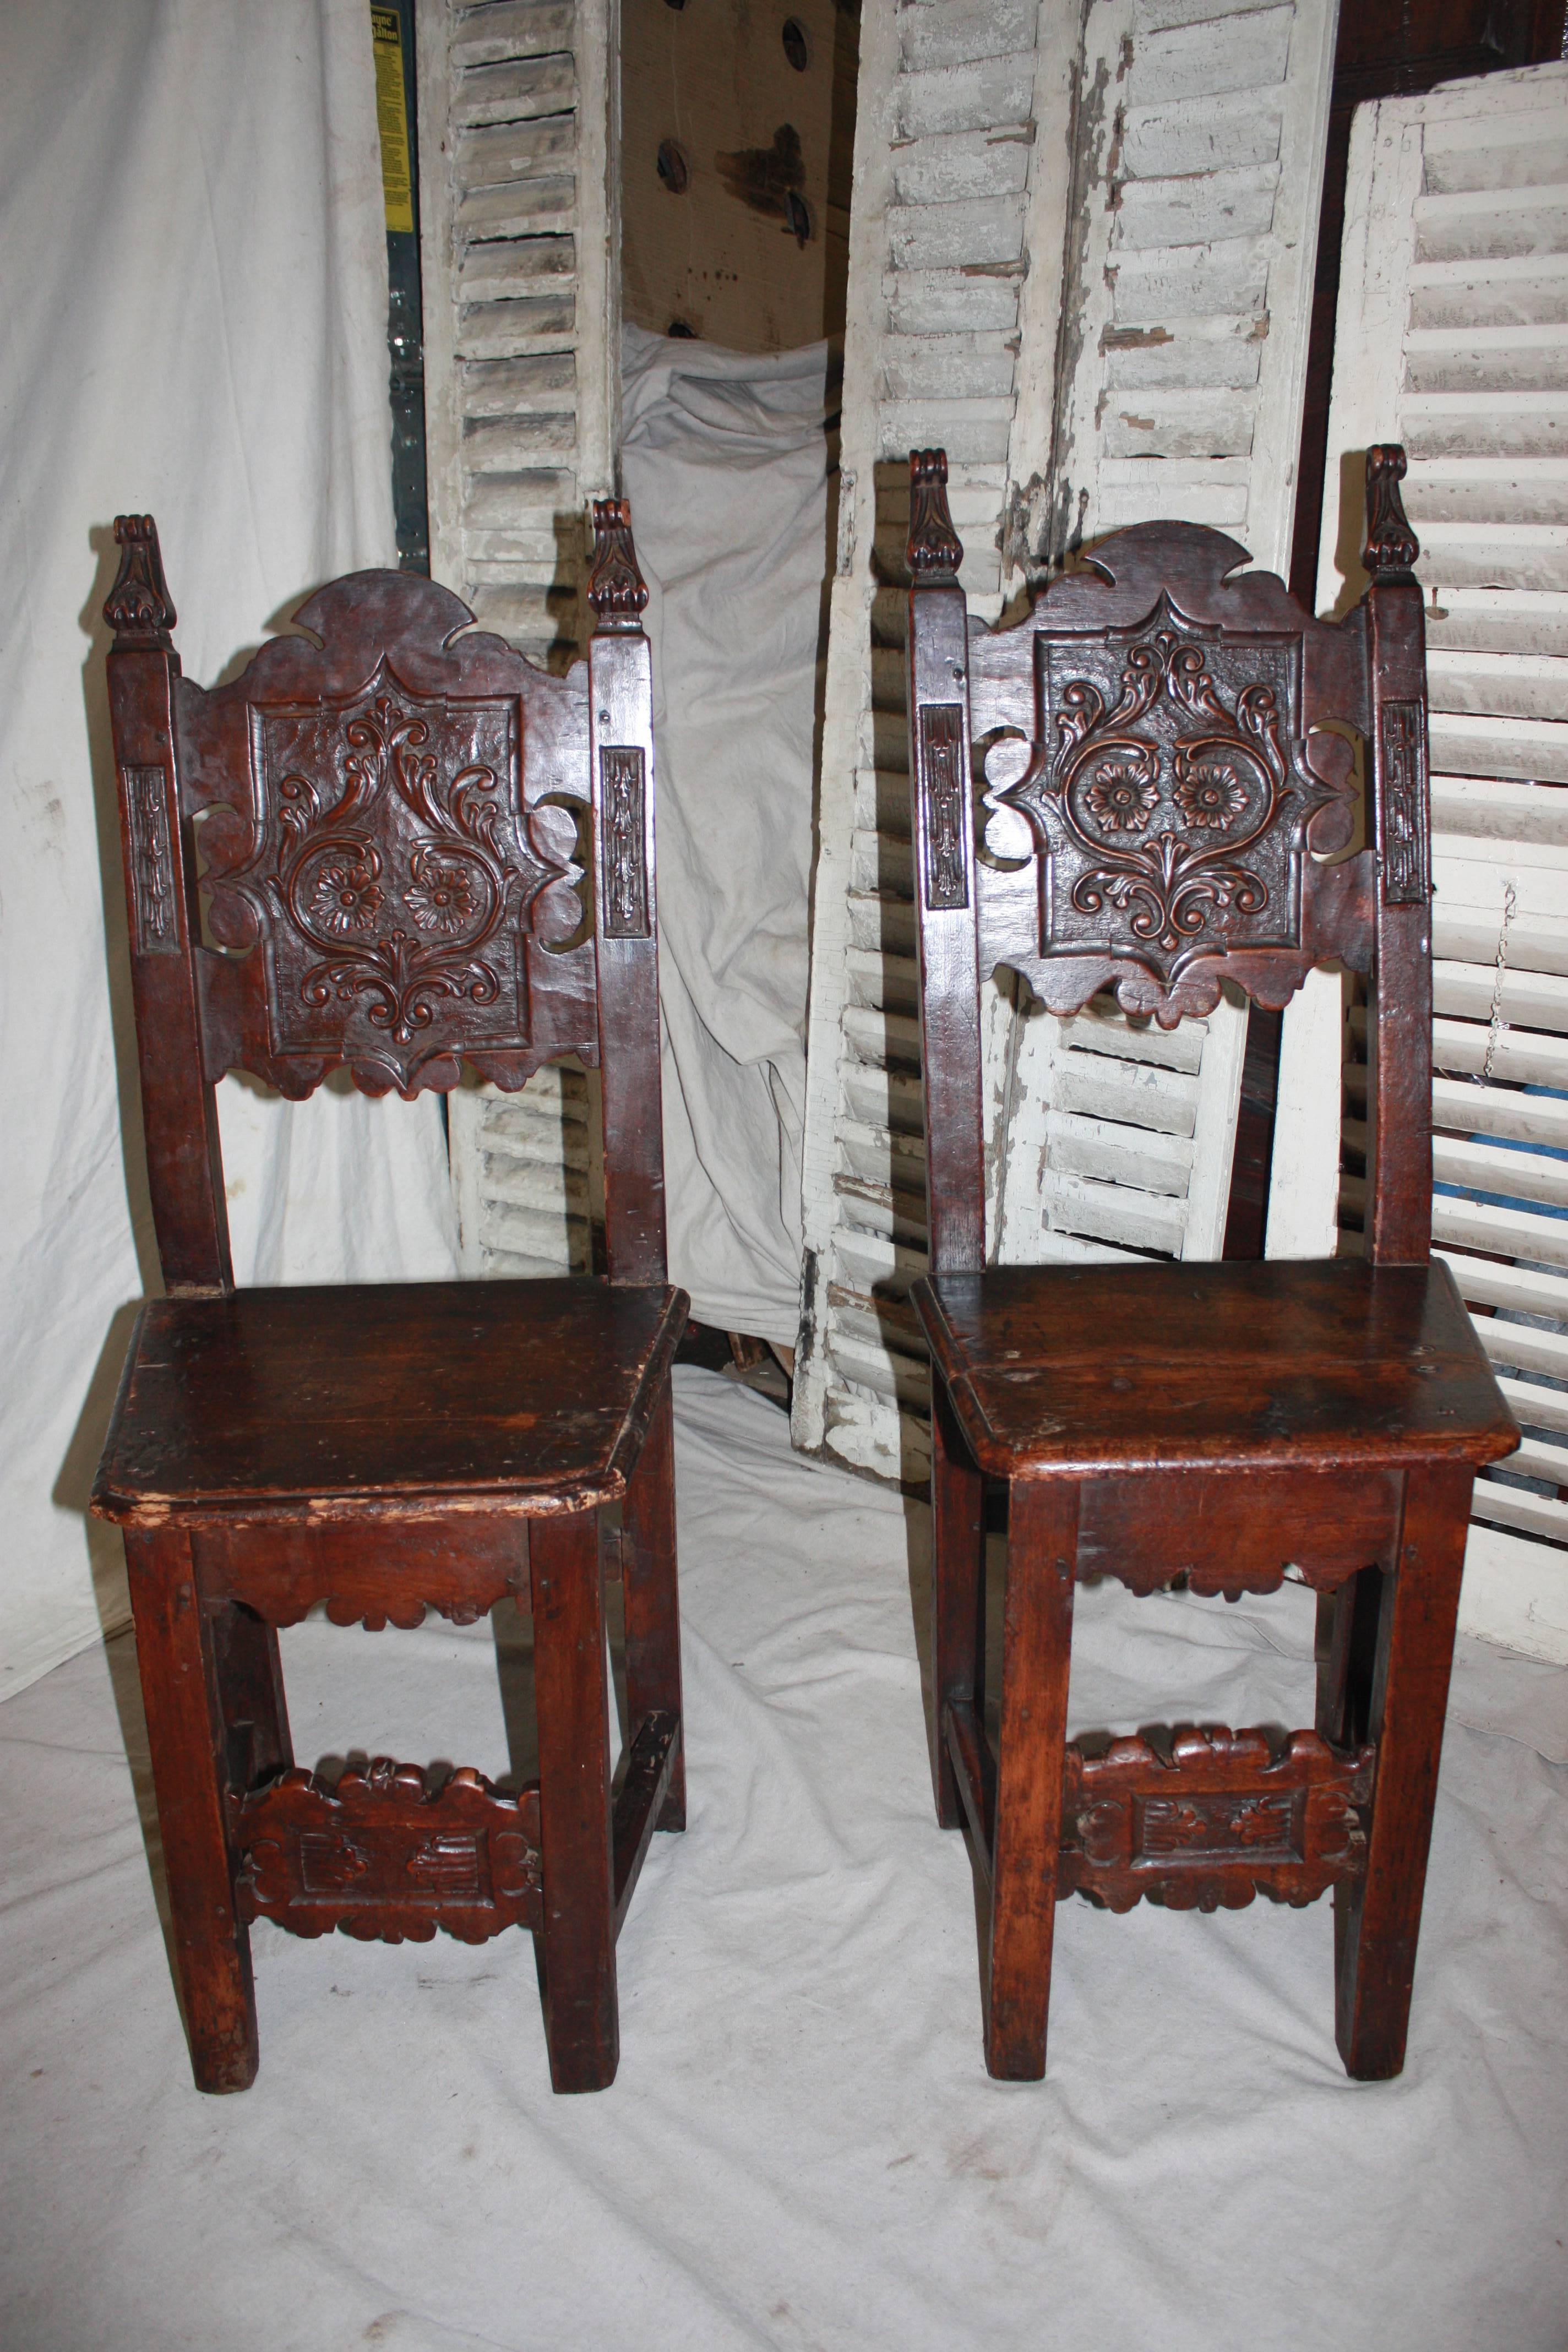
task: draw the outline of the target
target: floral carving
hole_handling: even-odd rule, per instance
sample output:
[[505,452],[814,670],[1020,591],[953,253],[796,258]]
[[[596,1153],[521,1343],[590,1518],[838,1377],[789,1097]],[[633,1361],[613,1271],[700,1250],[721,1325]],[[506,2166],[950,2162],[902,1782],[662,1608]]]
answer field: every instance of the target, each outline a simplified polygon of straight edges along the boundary
[[965,795],[962,769],[963,712],[959,704],[927,704],[920,707],[921,782],[924,831],[925,904],[934,910],[963,908],[969,903],[964,852]]
[[1386,905],[1421,905],[1430,897],[1430,813],[1426,758],[1426,722],[1425,706],[1418,700],[1384,701],[1380,709],[1378,791],[1381,808],[1381,870],[1383,900]]
[[137,766],[121,770],[121,796],[127,824],[130,874],[135,920],[135,948],[139,954],[171,954],[178,952],[173,857],[168,814],[168,781],[163,767]]
[[1234,819],[1243,814],[1247,804],[1247,793],[1233,762],[1216,761],[1205,764],[1188,761],[1184,766],[1178,755],[1178,776],[1172,797],[1186,825],[1228,832]]
[[993,807],[1016,806],[1028,818],[1040,851],[1041,953],[1134,955],[1166,984],[1190,957],[1243,947],[1294,947],[1300,943],[1300,863],[1315,813],[1349,791],[1315,774],[1291,729],[1299,695],[1300,638],[1258,638],[1234,650],[1190,624],[1164,594],[1143,624],[1079,640],[1037,637],[1037,717],[1035,752],[1024,774],[990,795]]
[[368,848],[362,859],[344,856],[318,868],[310,908],[311,915],[321,929],[340,936],[372,926],[384,897],[373,877],[380,864],[374,850]]
[[605,747],[600,752],[602,822],[605,854],[605,929],[607,937],[647,938],[649,934],[645,798],[645,761],[642,749],[635,747]]
[[384,1069],[391,1082],[407,1089],[423,1064],[450,1050],[459,1024],[468,1047],[508,1049],[526,1041],[525,922],[540,892],[568,871],[521,807],[517,702],[426,698],[409,693],[384,660],[366,691],[348,706],[251,708],[255,819],[239,860],[226,871],[230,834],[211,832],[214,933],[228,946],[264,940],[270,1047],[276,1055],[326,1055]]
[[415,883],[403,893],[404,901],[419,928],[450,936],[460,932],[475,915],[476,903],[471,877],[459,866],[440,862],[432,853],[420,851],[411,862]]
[[1142,833],[1160,801],[1158,784],[1142,769],[1108,761],[1097,770],[1094,782],[1085,790],[1085,803],[1091,814],[1107,832],[1127,831]]

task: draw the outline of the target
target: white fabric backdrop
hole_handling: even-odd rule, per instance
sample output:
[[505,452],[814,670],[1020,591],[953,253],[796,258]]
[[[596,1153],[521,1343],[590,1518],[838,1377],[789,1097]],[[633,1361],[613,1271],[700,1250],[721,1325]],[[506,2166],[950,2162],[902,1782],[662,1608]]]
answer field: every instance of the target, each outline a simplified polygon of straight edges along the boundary
[[[935,1829],[921,1703],[927,1513],[879,1486],[791,1454],[784,1415],[717,1376],[680,1367],[675,1379],[689,1828],[654,1839],[617,1947],[622,2055],[616,2085],[596,2096],[552,2096],[529,1938],[379,1946],[254,1929],[262,2063],[253,2089],[227,2099],[195,2094],[169,1969],[140,1696],[129,1639],[78,1657],[0,1715],[0,2344],[33,2352],[1562,2352],[1568,2304],[1568,1674],[1462,1640],[1452,1696],[1405,2075],[1384,2085],[1347,2082],[1334,2047],[1331,1903],[1204,1914],[1059,1906],[1047,2081],[1002,2085],[984,2074],[973,1884],[963,1838]],[[280,1636],[299,1760],[357,1750],[528,1769],[527,1628],[503,1605],[489,1623],[366,1635],[312,1620]],[[1070,1709],[1074,1732],[1173,1721],[1299,1723],[1311,1719],[1313,1596],[1300,1586],[1237,1603],[1132,1596],[1110,1579],[1079,1591]]]
[[699,1320],[794,1345],[799,1324],[801,1180],[816,687],[826,547],[826,343],[773,356],[734,353],[627,327],[623,346],[623,478],[650,598],[647,624],[653,646],[662,1002],[665,1023],[665,1135],[671,1277],[689,1290]]
[[[8,1543],[0,1590],[0,1693],[17,1689],[124,1615],[117,1539],[82,1516],[133,1301],[156,1282],[141,1157],[99,610],[113,574],[115,511],[151,510],[158,520],[186,673],[210,684],[326,577],[394,558],[385,343],[386,272],[368,13],[362,0],[70,0],[12,3],[0,29],[0,781],[5,809],[0,1018],[6,1107],[0,1130],[0,1281],[9,1339],[0,1379],[0,1507]],[[237,1273],[263,1281],[441,1275],[456,1265],[440,1108],[378,1105],[327,1090],[294,1108],[226,1080],[222,1106]]]

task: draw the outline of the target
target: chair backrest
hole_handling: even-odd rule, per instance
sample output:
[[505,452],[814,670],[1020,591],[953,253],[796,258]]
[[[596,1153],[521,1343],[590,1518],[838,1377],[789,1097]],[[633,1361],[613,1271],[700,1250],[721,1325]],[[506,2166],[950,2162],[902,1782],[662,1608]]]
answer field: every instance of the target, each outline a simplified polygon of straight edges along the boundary
[[[1110,985],[1125,1011],[1165,1024],[1214,1009],[1225,981],[1269,1008],[1285,1005],[1314,964],[1335,958],[1373,982],[1369,1086],[1369,1249],[1378,1262],[1421,1263],[1428,1256],[1431,1207],[1430,867],[1424,629],[1414,540],[1398,495],[1405,456],[1392,445],[1367,455],[1367,594],[1339,624],[1318,622],[1271,573],[1244,571],[1247,551],[1217,530],[1156,522],[1122,530],[1085,551],[1085,568],[1058,577],[1017,625],[994,631],[968,621],[940,449],[911,454],[909,702],[931,1265],[938,1270],[978,1268],[984,1255],[979,986],[1000,965],[1016,970],[1051,1012],[1069,1014]],[[1367,849],[1341,857],[1355,835],[1357,747],[1367,784]]]
[[597,622],[587,659],[561,678],[542,673],[474,621],[458,597],[419,575],[374,570],[330,583],[298,609],[298,634],[270,640],[234,681],[208,692],[183,678],[169,635],[174,622],[151,517],[119,518],[120,574],[103,610],[116,635],[108,661],[149,1176],[163,1275],[172,1291],[232,1286],[215,1087],[227,1070],[241,1069],[299,1098],[339,1066],[369,1095],[455,1087],[466,1059],[480,1076],[515,1090],[542,1065],[571,1053],[602,1067],[606,1250],[612,1281],[665,1278],[650,663],[640,615],[647,600],[622,500],[596,503],[589,598]]

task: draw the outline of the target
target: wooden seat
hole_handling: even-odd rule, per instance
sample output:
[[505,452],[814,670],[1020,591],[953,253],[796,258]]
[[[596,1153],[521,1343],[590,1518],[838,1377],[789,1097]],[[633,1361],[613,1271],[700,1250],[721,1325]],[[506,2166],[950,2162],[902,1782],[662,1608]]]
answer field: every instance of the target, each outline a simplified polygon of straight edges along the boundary
[[1086,1475],[1123,1470],[1329,1467],[1405,1457],[1474,1460],[1476,1449],[1517,1443],[1484,1353],[1447,1266],[1381,1266],[1352,1261],[994,1267],[932,1276],[921,1292],[921,1318],[965,1446],[989,1475],[1071,1469]]
[[[1118,1911],[1147,1897],[1178,1908],[1335,1896],[1338,2042],[1350,2074],[1384,2078],[1402,2068],[1473,1474],[1520,1441],[1447,1268],[1431,1263],[1430,865],[1421,598],[1399,493],[1401,450],[1368,453],[1367,597],[1338,625],[1318,624],[1233,541],[1194,525],[1151,524],[1115,533],[1037,600],[1027,619],[995,633],[967,622],[940,450],[911,457],[910,715],[931,1272],[910,1286],[932,1370],[932,1754],[939,1822],[967,1828],[984,1899],[982,1968],[986,2064],[1001,2077],[1044,2073],[1055,1903],[1076,1890]],[[986,1265],[979,983],[1000,966],[1017,971],[1049,1013],[1068,1017],[1109,986],[1126,1013],[1165,1024],[1213,1011],[1223,984],[1279,1008],[1321,960],[1366,976],[1372,996],[1367,1256],[1320,1264]],[[1287,1739],[1217,1727],[1077,1746],[1065,1738],[1075,1581],[1107,1573],[1146,1593],[1182,1577],[1200,1594],[1275,1591],[1289,1570],[1319,1592],[1317,1725]],[[996,1741],[986,1725],[984,1540],[986,1478],[1005,1486],[1008,1550]],[[1365,848],[1353,856],[1355,740],[1369,780]],[[972,743],[987,744],[977,824],[972,821]]]
[[685,1320],[683,1295],[667,1285],[616,1286],[565,1280],[276,1289],[152,1301],[142,1311],[131,1343],[121,1396],[95,1486],[95,1502],[118,1516],[151,1505],[223,1507],[294,1516],[315,1501],[427,1499],[473,1508],[528,1491],[582,1510],[619,1499],[636,1461]]
[[[247,1926],[262,1916],[299,1934],[480,1940],[516,1925],[537,1939],[552,2084],[562,2092],[605,2086],[618,2063],[615,1943],[653,1830],[683,1827],[684,1792],[669,1370],[689,1301],[666,1280],[658,1051],[650,668],[627,512],[615,500],[595,507],[591,658],[560,680],[531,668],[441,588],[410,574],[369,572],[320,589],[234,682],[206,693],[182,679],[152,519],[121,517],[109,666],[149,1178],[166,1289],[140,1314],[94,1491],[94,1511],[123,1527],[182,1997],[198,2088],[243,2089],[258,2063]],[[567,1053],[601,1068],[607,1279],[236,1290],[230,1266],[215,1087],[234,1067],[302,1097],[337,1066],[370,1095],[452,1087],[464,1064],[505,1088]],[[444,1777],[385,1759],[327,1780],[294,1766],[276,1633],[320,1603],[338,1624],[416,1626],[429,1607],[469,1623],[506,1599],[532,1611],[539,1781],[507,1793],[466,1767]],[[617,1769],[608,1749],[605,1575],[624,1583],[628,1739]]]

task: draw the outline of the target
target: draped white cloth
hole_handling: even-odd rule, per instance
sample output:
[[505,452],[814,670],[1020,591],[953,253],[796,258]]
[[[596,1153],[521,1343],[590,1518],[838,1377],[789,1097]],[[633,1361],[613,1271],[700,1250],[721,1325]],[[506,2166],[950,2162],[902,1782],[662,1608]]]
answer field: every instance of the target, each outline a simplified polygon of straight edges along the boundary
[[[995,2084],[983,2070],[973,1885],[963,1839],[935,1828],[921,1697],[926,1514],[884,1488],[791,1454],[783,1413],[713,1374],[678,1370],[677,1431],[689,1828],[654,1839],[620,1938],[621,2069],[606,2093],[557,2099],[549,2087],[533,1956],[525,1936],[386,1947],[254,1930],[261,2072],[243,2096],[205,2100],[193,2089],[160,1918],[144,1733],[129,1639],[79,1656],[0,1713],[0,2344],[37,2352],[1561,2352],[1568,2298],[1568,1674],[1461,1640],[1445,1750],[1405,2073],[1386,2085],[1349,2083],[1334,2048],[1331,1906],[1110,1916],[1076,1900],[1059,1906],[1047,2081]],[[361,1746],[501,1771],[528,1752],[519,1620],[504,1606],[490,1624],[362,1635],[312,1621],[281,1634],[296,1750],[304,1764]],[[1266,1600],[1135,1599],[1109,1579],[1079,1594],[1070,1717],[1074,1732],[1184,1720],[1297,1724],[1311,1719],[1313,1596],[1295,1586]]]
[[[0,1692],[13,1692],[124,1614],[117,1538],[84,1521],[84,1507],[134,1300],[157,1281],[142,1161],[100,608],[114,572],[114,513],[151,509],[158,522],[186,674],[214,683],[326,577],[395,558],[390,496],[385,250],[368,10],[359,0],[51,0],[0,11],[0,786],[4,795],[0,1278],[8,1336],[0,1379],[0,1499],[7,1546],[0,1590]],[[440,1107],[379,1105],[330,1088],[295,1108],[231,1078],[221,1091],[236,1273],[261,1281],[442,1275],[456,1265]]]
[[662,1001],[665,1028],[665,1137],[671,1277],[689,1290],[699,1320],[794,1345],[798,1331],[813,756],[826,527],[826,343],[771,356],[735,353],[628,327],[625,330],[623,477],[650,599],[647,621],[653,647]]

